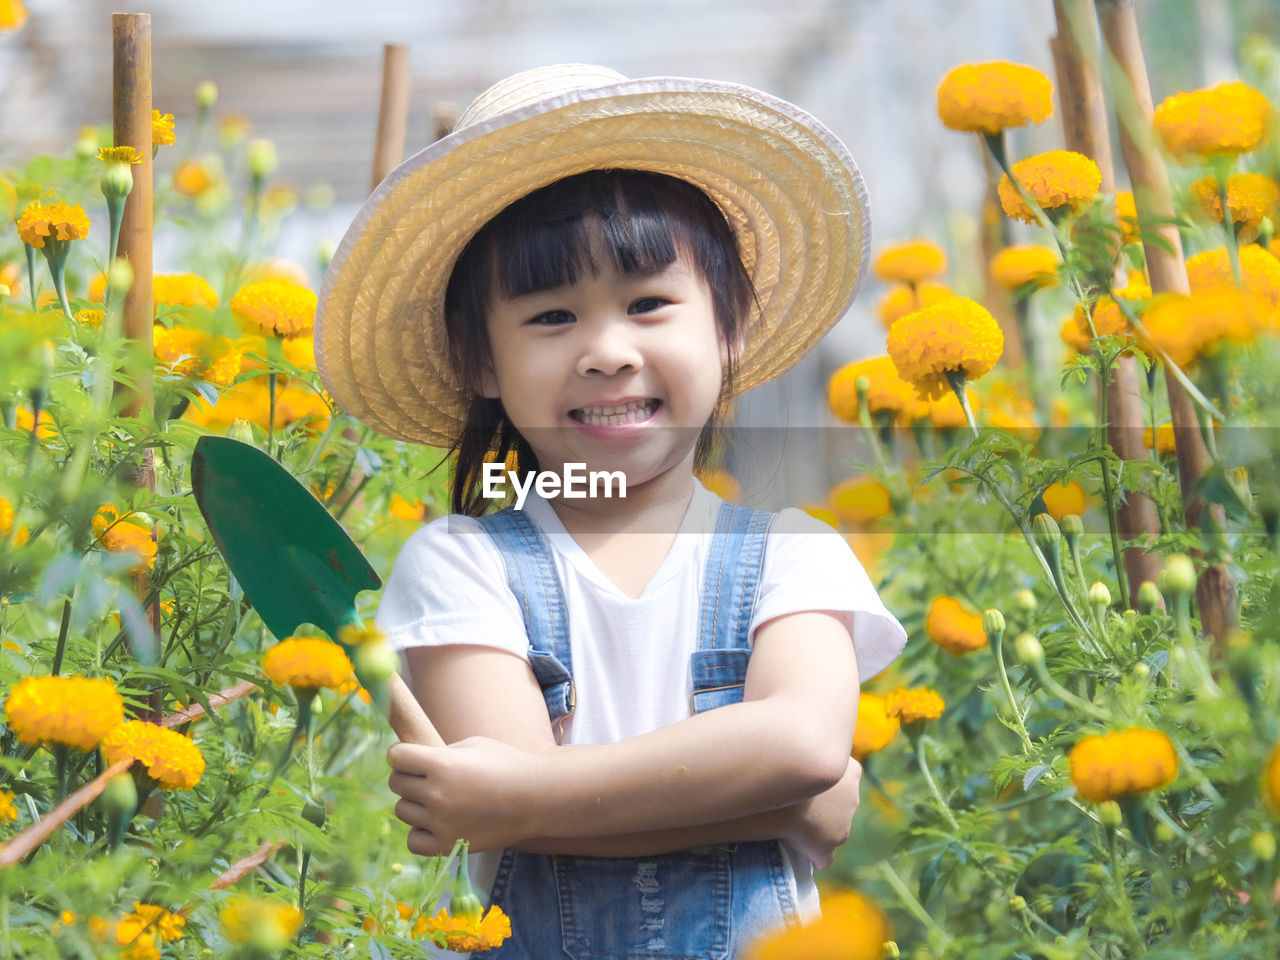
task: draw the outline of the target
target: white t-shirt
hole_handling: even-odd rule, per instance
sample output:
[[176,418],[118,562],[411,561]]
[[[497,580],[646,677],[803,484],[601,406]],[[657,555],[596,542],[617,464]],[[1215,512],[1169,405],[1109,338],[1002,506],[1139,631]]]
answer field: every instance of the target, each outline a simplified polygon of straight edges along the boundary
[[[696,647],[700,586],[721,500],[695,480],[693,497],[671,549],[639,598],[629,597],[600,570],[563,526],[551,505],[531,489],[523,509],[548,539],[567,605],[576,707],[563,726],[563,744],[605,744],[641,735],[689,717],[693,686],[689,662]],[[401,550],[384,591],[376,622],[393,648],[481,643],[527,659],[528,639],[519,602],[509,589],[502,555],[473,518],[455,514],[435,519],[416,531]],[[861,683],[878,673],[899,655],[907,639],[902,625],[886,610],[867,574],[843,537],[828,525],[793,507],[780,512],[770,529],[749,637],[752,644],[757,626],[780,615],[811,610],[843,611],[842,619],[853,638]],[[821,914],[811,862],[782,845],[802,920]],[[501,854],[494,852],[470,855],[471,878],[477,894],[486,905]]]

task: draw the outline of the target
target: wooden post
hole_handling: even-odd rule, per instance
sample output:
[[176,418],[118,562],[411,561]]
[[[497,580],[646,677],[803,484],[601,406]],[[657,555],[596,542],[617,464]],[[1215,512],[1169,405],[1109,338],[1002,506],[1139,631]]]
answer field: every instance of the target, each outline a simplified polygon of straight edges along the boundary
[[[1104,98],[1098,69],[1099,52],[1094,20],[1090,15],[1088,0],[1054,0],[1058,32],[1050,42],[1056,69],[1066,148],[1092,158],[1101,170],[1103,193],[1115,192],[1115,179]],[[1144,419],[1137,362],[1132,356],[1120,356],[1112,367],[1107,390],[1108,442],[1122,461],[1141,460],[1147,456],[1142,440]],[[1117,512],[1117,530],[1123,541],[1159,532],[1159,519],[1153,500],[1137,490],[1127,490]],[[1160,555],[1132,546],[1123,552],[1130,607],[1135,604],[1137,591],[1143,581],[1156,581],[1161,568]]]
[[384,44],[381,97],[370,190],[371,192],[404,157],[409,92],[408,46],[401,44]]
[[[154,336],[153,332],[153,172],[151,28],[149,14],[112,13],[113,56],[113,145],[133,147],[142,162],[132,167],[133,186],[124,206],[117,256],[130,262],[134,281],[123,302],[123,335],[132,341],[128,366],[137,387],[117,389],[124,416],[139,416],[153,401]],[[155,491],[154,451],[148,446],[137,463],[127,465],[123,474],[127,482]],[[162,715],[163,694],[158,688],[152,694],[143,719],[158,720]],[[134,576],[134,590],[141,602],[150,591],[150,577],[146,571]],[[159,601],[147,608],[148,626],[159,643]]]
[[[1132,0],[1094,0],[1106,45],[1118,69],[1113,83],[1122,149],[1133,187],[1139,220],[1173,217],[1173,206],[1168,174],[1152,131],[1153,104]],[[1165,371],[1184,511],[1189,530],[1199,528],[1206,505],[1195,489],[1211,461],[1200,433],[1193,401],[1184,388]],[[1239,623],[1235,591],[1223,563],[1208,567],[1197,584],[1197,601],[1203,629],[1212,637],[1212,653],[1215,660],[1224,653],[1228,632]],[[1153,243],[1143,244],[1153,293],[1189,293],[1189,286],[1180,237],[1175,225],[1165,222],[1153,231],[1170,245],[1167,250]],[[1213,521],[1224,526],[1224,512],[1220,504],[1209,506]]]
[[977,137],[987,183],[981,202],[979,222],[980,254],[982,258],[983,303],[987,305],[1002,331],[1004,338],[1003,364],[1011,368],[1023,367],[1027,356],[1022,339],[1022,333],[1012,295],[993,281],[989,269],[992,258],[1009,244],[1009,222],[1003,213],[997,189],[1002,173],[980,137]]

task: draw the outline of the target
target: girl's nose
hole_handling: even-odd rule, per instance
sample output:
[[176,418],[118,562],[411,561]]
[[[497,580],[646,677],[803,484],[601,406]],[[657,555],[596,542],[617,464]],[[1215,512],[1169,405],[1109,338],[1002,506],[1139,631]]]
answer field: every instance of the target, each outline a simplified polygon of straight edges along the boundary
[[600,323],[588,333],[582,348],[577,366],[579,374],[585,376],[596,374],[611,376],[625,371],[636,372],[643,366],[642,354],[633,338],[628,335],[625,323]]

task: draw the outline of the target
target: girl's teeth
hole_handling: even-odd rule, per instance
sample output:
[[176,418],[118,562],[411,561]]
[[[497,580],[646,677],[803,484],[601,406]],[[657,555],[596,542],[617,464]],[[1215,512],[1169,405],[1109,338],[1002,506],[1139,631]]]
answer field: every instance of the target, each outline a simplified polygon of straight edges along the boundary
[[585,408],[575,411],[580,422],[591,425],[621,425],[648,419],[656,405],[656,401],[646,400],[617,406]]

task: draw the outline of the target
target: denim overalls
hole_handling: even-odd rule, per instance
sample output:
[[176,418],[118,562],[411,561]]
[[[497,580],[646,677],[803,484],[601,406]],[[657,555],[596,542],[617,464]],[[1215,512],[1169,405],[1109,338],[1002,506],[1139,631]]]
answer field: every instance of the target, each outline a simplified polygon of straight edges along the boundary
[[[504,849],[489,899],[511,918],[512,935],[501,947],[474,956],[502,960],[598,960],[641,957],[668,960],[729,960],[759,934],[800,923],[778,840],[698,847],[649,857],[625,858],[535,854]],[[722,502],[700,596],[698,644],[691,661],[694,713],[741,701],[749,656],[748,631],[762,568],[766,534],[775,514]],[[510,587],[521,605],[530,642],[529,660],[544,694],[553,725],[573,712],[574,696],[566,606],[548,542],[527,515],[509,508],[479,519],[504,556]]]

